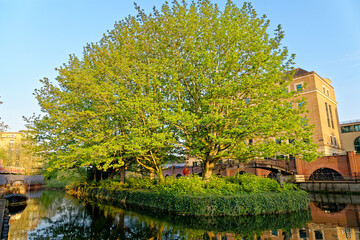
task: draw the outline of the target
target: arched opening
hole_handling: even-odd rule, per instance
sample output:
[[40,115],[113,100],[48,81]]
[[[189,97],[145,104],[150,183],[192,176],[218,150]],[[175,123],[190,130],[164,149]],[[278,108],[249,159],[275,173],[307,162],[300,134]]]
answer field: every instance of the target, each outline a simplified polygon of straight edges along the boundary
[[177,178],[182,177],[182,175],[181,174],[177,174],[176,177]]
[[169,177],[168,173],[165,177]]
[[359,137],[357,138],[356,138],[354,142],[354,146],[356,153],[360,153],[360,137]]
[[341,211],[346,208],[347,204],[334,203],[330,203],[314,202],[314,205],[324,211],[328,213],[336,213]]
[[267,176],[267,178],[273,179],[277,179],[277,177],[276,173],[272,171],[273,172],[270,172]]
[[309,180],[316,180],[320,181],[333,180],[344,180],[344,177],[338,172],[332,169],[328,168],[319,168],[310,175]]

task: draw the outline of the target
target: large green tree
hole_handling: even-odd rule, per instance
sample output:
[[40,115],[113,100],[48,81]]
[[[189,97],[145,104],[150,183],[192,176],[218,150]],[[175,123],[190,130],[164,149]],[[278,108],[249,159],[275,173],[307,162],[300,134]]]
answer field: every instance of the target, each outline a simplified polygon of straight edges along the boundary
[[222,11],[208,0],[199,0],[188,5],[185,1],[164,4],[160,10],[155,9],[151,14],[147,14],[138,7],[138,15],[121,21],[98,42],[86,46],[82,60],[72,55],[69,62],[59,69],[59,76],[54,83],[44,78],[42,88],[34,92],[45,115],[30,119],[30,125],[37,133],[38,140],[42,142],[51,158],[51,166],[55,168],[63,167],[92,166],[102,170],[117,169],[129,161],[135,161],[143,167],[157,174],[158,178],[162,180],[161,165],[174,147],[181,148],[203,161],[203,177],[208,179],[215,164],[222,159],[239,159],[244,161],[254,157],[272,157],[278,155],[300,156],[305,159],[315,158],[315,145],[311,143],[311,127],[307,125],[304,107],[290,107],[305,100],[297,97],[297,92],[285,91],[292,80],[292,58],[281,42],[285,35],[279,26],[272,34],[268,33],[269,20],[258,16],[250,4],[245,2],[241,9],[229,0]]
[[299,156],[309,160],[317,156],[315,152],[316,145],[311,142],[311,126],[307,125],[304,106],[291,108],[306,99],[297,97],[298,93],[286,91],[292,79],[292,66],[293,56],[289,56],[287,48],[282,46],[283,32],[280,26],[275,30],[272,36],[268,33],[269,21],[265,17],[259,17],[250,4],[246,2],[240,9],[229,0],[223,11],[209,1],[205,0],[190,4],[174,2],[172,6],[164,5],[160,12],[155,10],[150,16],[140,11],[138,20],[141,24],[151,53],[147,55],[150,63],[157,67],[159,80],[164,82],[164,97],[170,104],[167,117],[168,123],[180,137],[178,144],[187,149],[189,154],[203,161],[203,177],[208,179],[215,164],[222,159],[239,159],[245,161],[250,158],[273,157],[279,155]]

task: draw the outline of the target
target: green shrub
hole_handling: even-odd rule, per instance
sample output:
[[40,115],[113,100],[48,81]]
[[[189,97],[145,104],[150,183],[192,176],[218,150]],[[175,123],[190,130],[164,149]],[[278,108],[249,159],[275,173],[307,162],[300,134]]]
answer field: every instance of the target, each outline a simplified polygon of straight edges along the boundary
[[245,174],[235,177],[226,177],[212,176],[206,183],[198,176],[192,176],[177,178],[170,177],[165,179],[164,183],[161,183],[155,180],[151,180],[148,178],[128,178],[125,184],[121,184],[119,180],[104,180],[97,183],[93,183],[94,186],[111,190],[126,188],[127,189],[145,189],[167,193],[179,194],[202,195],[222,195],[226,196],[248,194],[266,192],[279,192],[288,191],[296,189],[295,185],[286,183],[282,186],[275,180],[266,178],[258,177],[252,174]]
[[45,181],[45,183],[47,188],[65,188],[66,184],[67,184],[67,182],[61,181],[56,178],[51,178]]
[[255,215],[264,214],[282,213],[295,212],[301,210],[307,210],[309,207],[309,198],[307,193],[303,191],[293,190],[275,193],[273,192],[248,194],[227,196],[217,195],[206,195],[180,194],[172,192],[165,193],[164,191],[139,190],[127,189],[111,190],[93,187],[83,187],[77,190],[84,196],[90,196],[99,199],[112,200],[143,207],[149,208],[155,210],[162,210],[172,212],[179,214],[192,215],[221,216]]
[[200,177],[196,176],[188,176],[190,177],[172,178],[167,178],[165,179],[165,183],[161,184],[161,183],[156,186],[156,190],[167,193],[184,194],[191,194],[195,195],[204,194],[206,193],[204,187],[205,184]]
[[269,192],[281,192],[295,189],[294,185],[286,183],[284,183],[282,187],[276,180],[268,178],[259,177],[252,174],[246,173],[242,175],[238,175],[234,177],[229,177],[227,181],[239,184],[242,192],[243,191],[248,193]]

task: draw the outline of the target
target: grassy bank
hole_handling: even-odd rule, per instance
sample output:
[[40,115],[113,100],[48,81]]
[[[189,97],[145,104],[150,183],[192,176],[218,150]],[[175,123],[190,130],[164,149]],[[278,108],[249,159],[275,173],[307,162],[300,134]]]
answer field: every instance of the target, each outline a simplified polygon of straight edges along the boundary
[[287,184],[280,186],[275,180],[260,178],[251,175],[229,178],[212,178],[209,182],[204,182],[200,179],[196,177],[192,177],[176,179],[170,178],[165,181],[162,185],[148,179],[129,179],[127,183],[123,185],[115,181],[104,181],[100,183],[91,185],[84,185],[70,190],[71,194],[84,198],[91,198],[97,200],[115,201],[138,206],[155,210],[159,210],[184,215],[211,216],[232,216],[247,215],[274,214],[294,212],[308,209],[309,205],[309,198],[307,193],[296,189],[293,185]]

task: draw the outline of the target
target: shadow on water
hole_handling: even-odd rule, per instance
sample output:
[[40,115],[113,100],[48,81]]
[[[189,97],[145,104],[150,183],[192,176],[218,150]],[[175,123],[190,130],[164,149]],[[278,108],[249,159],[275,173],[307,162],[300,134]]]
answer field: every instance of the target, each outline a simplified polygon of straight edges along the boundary
[[291,239],[291,228],[299,228],[307,224],[311,219],[310,212],[300,212],[292,214],[259,216],[227,217],[195,217],[172,215],[129,206],[117,206],[110,202],[95,203],[90,201],[78,200],[62,192],[50,191],[45,191],[39,199],[30,199],[26,208],[21,214],[21,218],[14,220],[10,225],[9,239],[115,239],[230,239],[253,239],[264,234],[264,231],[282,235],[281,239]]

